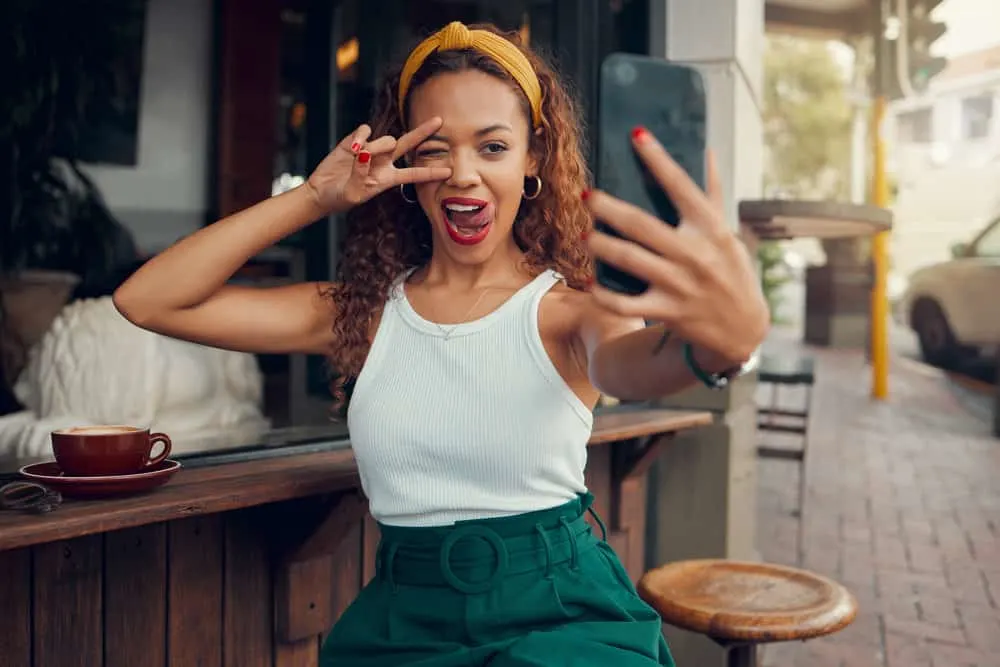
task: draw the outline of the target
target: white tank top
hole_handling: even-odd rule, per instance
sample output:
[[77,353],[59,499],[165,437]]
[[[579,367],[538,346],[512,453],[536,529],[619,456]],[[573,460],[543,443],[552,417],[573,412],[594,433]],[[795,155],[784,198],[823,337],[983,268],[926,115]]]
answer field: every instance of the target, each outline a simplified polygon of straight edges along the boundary
[[457,521],[496,517],[551,508],[569,501],[585,491],[584,472],[593,419],[591,411],[565,383],[545,351],[538,327],[539,302],[562,277],[550,270],[539,275],[497,309],[480,319],[455,325],[439,325],[423,318],[412,308],[403,290],[404,275],[392,288],[367,359],[355,385],[347,416],[352,445],[373,518],[388,525],[413,526],[449,525]]

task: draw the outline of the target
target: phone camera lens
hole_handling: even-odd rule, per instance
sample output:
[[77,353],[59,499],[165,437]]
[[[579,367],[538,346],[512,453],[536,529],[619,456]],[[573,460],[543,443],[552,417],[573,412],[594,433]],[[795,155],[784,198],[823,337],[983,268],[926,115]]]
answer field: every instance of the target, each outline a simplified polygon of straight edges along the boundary
[[632,85],[637,78],[637,72],[635,67],[630,63],[620,63],[615,69],[615,78],[619,85],[625,86]]

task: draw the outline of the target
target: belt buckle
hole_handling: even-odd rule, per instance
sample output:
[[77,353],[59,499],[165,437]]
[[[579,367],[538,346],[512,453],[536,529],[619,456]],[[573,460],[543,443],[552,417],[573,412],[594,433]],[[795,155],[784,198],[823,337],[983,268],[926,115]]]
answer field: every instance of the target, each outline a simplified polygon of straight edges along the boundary
[[[455,529],[442,542],[440,552],[440,566],[442,575],[446,582],[460,592],[468,594],[481,593],[491,590],[505,574],[509,566],[509,555],[505,545],[499,534],[492,530],[483,526],[470,525]],[[492,546],[496,555],[496,569],[489,578],[481,582],[468,582],[461,579],[452,570],[450,560],[452,550],[457,543],[463,539],[479,537]]]

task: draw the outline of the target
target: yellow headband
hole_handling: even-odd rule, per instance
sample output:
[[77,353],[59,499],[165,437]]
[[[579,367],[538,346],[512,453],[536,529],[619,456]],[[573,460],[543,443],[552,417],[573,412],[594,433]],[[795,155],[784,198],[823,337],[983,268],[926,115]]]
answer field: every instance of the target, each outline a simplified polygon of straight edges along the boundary
[[538,127],[541,121],[541,108],[542,92],[537,76],[525,55],[512,43],[500,35],[484,30],[469,30],[463,23],[455,21],[451,23],[419,44],[410,54],[403,68],[400,78],[398,97],[400,112],[402,114],[405,99],[413,78],[428,57],[436,51],[471,49],[481,52],[496,61],[519,85],[524,92],[531,106],[533,126]]

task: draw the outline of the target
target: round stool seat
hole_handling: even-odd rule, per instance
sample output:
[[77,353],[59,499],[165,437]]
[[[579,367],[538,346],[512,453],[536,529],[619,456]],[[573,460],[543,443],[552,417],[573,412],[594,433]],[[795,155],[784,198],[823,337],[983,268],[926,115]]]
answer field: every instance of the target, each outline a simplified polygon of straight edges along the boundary
[[650,570],[639,580],[638,589],[643,599],[660,613],[663,621],[671,625],[705,635],[724,643],[760,643],[807,639],[837,632],[851,623],[857,614],[857,602],[846,588],[827,578],[801,569],[771,564],[715,559],[682,561]]

